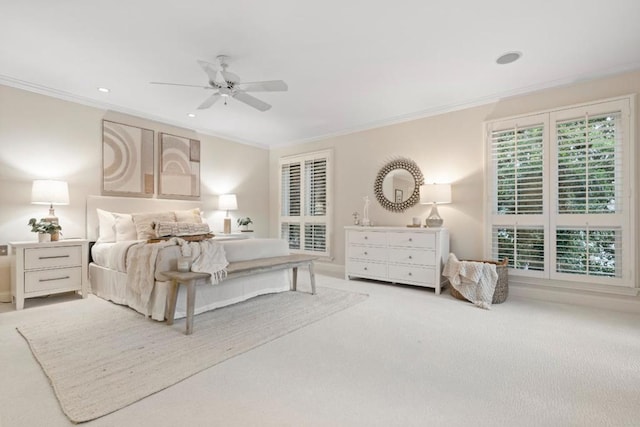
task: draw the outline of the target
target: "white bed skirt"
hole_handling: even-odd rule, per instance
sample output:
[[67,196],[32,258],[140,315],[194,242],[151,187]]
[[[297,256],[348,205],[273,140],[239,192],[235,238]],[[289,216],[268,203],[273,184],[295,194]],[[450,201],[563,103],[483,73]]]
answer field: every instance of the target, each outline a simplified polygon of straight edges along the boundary
[[[223,281],[215,285],[202,284],[197,286],[195,309],[196,314],[249,299],[259,295],[288,291],[291,285],[291,279],[289,270],[277,270]],[[169,286],[169,282],[156,281],[148,307],[137,307],[130,303],[126,293],[126,274],[90,263],[89,268],[89,277],[92,291],[95,295],[118,304],[127,305],[139,312],[144,314],[148,313],[154,320],[164,321],[165,317],[165,311]],[[175,318],[181,318],[186,316],[186,288],[180,285],[176,307]]]

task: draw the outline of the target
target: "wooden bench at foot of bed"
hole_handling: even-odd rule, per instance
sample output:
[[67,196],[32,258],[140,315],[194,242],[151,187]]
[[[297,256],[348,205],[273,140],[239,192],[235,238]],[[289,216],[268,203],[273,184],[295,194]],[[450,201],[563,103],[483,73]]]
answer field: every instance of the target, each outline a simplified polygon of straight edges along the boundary
[[[288,255],[228,263],[226,279],[234,278],[271,271],[286,269],[293,269],[291,290],[297,291],[297,275],[298,267],[308,267],[310,276],[311,292],[314,296],[316,292],[313,262],[317,257],[303,254],[292,254]],[[190,335],[193,331],[193,321],[195,302],[195,286],[198,280],[210,278],[210,273],[167,271],[161,273],[172,281],[169,293],[168,302],[166,311],[167,325],[172,325],[174,321],[178,290],[180,284],[187,286],[187,309],[186,334]]]

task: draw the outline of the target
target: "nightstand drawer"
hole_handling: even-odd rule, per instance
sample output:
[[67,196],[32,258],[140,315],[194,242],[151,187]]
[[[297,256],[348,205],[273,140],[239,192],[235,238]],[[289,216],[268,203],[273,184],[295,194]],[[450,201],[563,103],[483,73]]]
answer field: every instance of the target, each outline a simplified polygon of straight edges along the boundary
[[76,268],[64,268],[45,270],[33,271],[25,272],[24,289],[25,293],[34,292],[47,291],[59,289],[80,289],[82,270],[81,266]]
[[25,249],[25,253],[24,266],[25,270],[43,269],[47,268],[68,267],[78,266],[82,265],[82,246],[74,246],[44,247]]

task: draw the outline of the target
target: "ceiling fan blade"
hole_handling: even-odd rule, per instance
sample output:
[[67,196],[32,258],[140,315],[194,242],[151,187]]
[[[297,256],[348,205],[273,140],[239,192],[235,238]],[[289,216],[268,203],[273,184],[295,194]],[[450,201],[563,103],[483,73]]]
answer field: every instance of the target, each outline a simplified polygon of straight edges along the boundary
[[280,80],[272,80],[274,81],[250,82],[245,82],[238,85],[245,91],[262,92],[281,91],[288,91],[288,86],[284,81]]
[[184,84],[171,83],[163,82],[150,82],[150,84],[161,85],[168,85],[177,86],[192,87],[208,89],[213,89],[209,86],[196,85]]
[[263,112],[269,110],[272,106],[246,93],[241,91],[236,91],[232,96],[236,99],[242,102]]
[[216,80],[217,75],[217,71],[218,71],[214,65],[205,61],[199,60],[197,60],[198,63],[205,72],[209,78],[209,80],[215,82]]
[[217,92],[212,95],[204,101],[201,105],[196,108],[199,109],[205,109],[209,108],[214,104],[217,102],[220,97],[220,93]]

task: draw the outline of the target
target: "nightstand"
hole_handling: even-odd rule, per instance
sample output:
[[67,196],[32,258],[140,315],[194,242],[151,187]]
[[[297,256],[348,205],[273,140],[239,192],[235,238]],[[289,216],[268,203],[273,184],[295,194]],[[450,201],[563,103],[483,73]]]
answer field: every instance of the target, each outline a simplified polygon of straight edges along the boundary
[[13,258],[11,266],[11,286],[12,298],[15,302],[16,310],[24,309],[24,299],[29,298],[71,291],[81,291],[83,298],[87,298],[88,284],[88,240],[82,239],[71,239],[45,243],[31,242],[9,242]]

